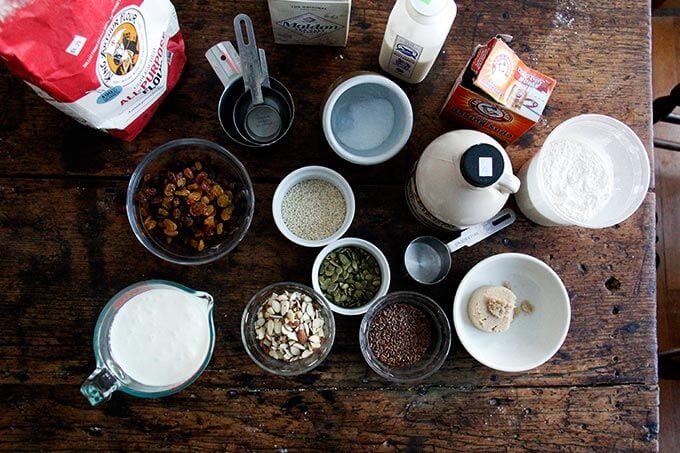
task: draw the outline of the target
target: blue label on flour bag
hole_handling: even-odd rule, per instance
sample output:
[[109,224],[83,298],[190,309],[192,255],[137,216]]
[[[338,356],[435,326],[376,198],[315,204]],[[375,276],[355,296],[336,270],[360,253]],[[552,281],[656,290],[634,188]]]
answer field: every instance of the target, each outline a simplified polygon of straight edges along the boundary
[[421,55],[423,47],[397,34],[394,44],[392,53],[389,64],[389,68],[393,71],[408,79],[412,76],[415,66]]
[[108,89],[99,95],[96,101],[97,104],[103,104],[108,102],[112,100],[119,95],[122,91],[122,87],[118,86],[115,86]]

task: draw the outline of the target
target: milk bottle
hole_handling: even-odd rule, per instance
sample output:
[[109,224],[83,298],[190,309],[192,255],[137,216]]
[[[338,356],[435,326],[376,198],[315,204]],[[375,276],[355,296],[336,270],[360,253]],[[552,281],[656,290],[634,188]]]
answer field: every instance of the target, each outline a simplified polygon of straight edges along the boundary
[[419,83],[427,76],[444,43],[456,16],[457,8],[454,0],[397,0],[388,20],[379,58],[379,63],[382,69],[397,78],[410,83]]

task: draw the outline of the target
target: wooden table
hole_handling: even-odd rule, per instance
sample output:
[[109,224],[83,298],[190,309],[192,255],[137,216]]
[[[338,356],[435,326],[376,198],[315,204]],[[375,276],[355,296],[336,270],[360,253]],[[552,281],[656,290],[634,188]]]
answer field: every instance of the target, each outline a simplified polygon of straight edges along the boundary
[[[379,71],[377,57],[392,1],[355,0],[349,41],[345,49],[274,46],[266,3],[262,1],[175,1],[190,58],[181,81],[139,138],[128,144],[80,126],[39,99],[18,79],[0,70],[0,245],[0,284],[4,289],[0,310],[0,449],[119,449],[202,448],[220,450],[391,450],[476,449],[487,451],[525,448],[539,450],[657,450],[658,417],[653,186],[641,208],[628,221],[608,229],[538,228],[521,216],[513,227],[458,255],[450,276],[436,287],[421,287],[408,279],[400,263],[408,240],[428,231],[409,214],[402,192],[407,172],[427,144],[452,126],[440,120],[437,114],[454,80],[475,45],[500,32],[515,35],[515,49],[527,63],[559,80],[543,121],[508,150],[516,171],[537,150],[551,129],[569,117],[585,112],[609,114],[629,124],[650,148],[650,20],[647,1],[459,1],[458,19],[432,72],[419,86],[404,86],[416,113],[415,129],[407,147],[389,163],[363,168],[341,160],[326,145],[318,119],[323,93],[337,76],[359,69]],[[327,360],[313,372],[296,378],[277,378],[259,369],[243,351],[239,330],[240,315],[247,300],[261,287],[285,279],[310,284],[310,269],[317,250],[298,247],[284,239],[273,223],[270,206],[275,185],[289,172],[308,163],[329,166],[344,174],[355,188],[357,215],[348,235],[371,239],[385,251],[393,270],[392,290],[411,289],[431,296],[450,312],[454,292],[463,275],[478,261],[493,254],[516,251],[531,254],[554,267],[568,288],[573,310],[570,332],[560,351],[546,364],[527,373],[497,373],[472,359],[455,339],[444,368],[417,386],[406,388],[383,382],[365,364],[358,345],[359,317],[337,316],[337,339]],[[243,243],[227,257],[211,265],[189,268],[166,264],[145,251],[133,236],[123,209],[127,182],[134,167],[151,149],[169,140],[190,135],[223,143],[242,160],[254,180],[257,200],[254,222]],[[157,400],[141,400],[119,393],[99,409],[92,409],[79,392],[80,383],[93,370],[92,331],[100,309],[120,288],[151,277],[169,279],[213,293],[217,301],[215,320],[218,340],[210,367],[194,385],[177,395]],[[231,20],[239,12],[249,13],[255,23],[258,43],[267,50],[271,73],[288,85],[296,101],[297,117],[288,138],[268,151],[250,151],[229,143],[217,121],[216,106],[222,87],[202,55],[209,46],[223,39],[234,40]]]

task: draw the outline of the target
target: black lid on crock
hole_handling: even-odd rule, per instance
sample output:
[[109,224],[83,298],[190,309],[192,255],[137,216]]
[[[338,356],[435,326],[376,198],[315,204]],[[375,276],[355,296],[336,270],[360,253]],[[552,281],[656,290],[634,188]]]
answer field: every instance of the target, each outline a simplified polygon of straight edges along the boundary
[[460,163],[461,174],[468,183],[476,187],[484,188],[494,184],[500,178],[503,173],[505,164],[501,152],[494,146],[487,144],[477,144],[467,149],[462,156]]

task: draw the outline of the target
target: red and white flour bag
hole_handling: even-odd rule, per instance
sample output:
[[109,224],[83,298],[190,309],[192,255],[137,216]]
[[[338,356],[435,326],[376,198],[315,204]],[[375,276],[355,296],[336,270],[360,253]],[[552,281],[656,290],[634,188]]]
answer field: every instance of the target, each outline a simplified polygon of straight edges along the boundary
[[158,107],[162,99],[176,84],[186,61],[183,40],[174,6],[167,0],[0,0],[0,55],[11,71],[23,79],[45,100],[81,123],[103,130],[125,140],[131,140],[138,135]]

